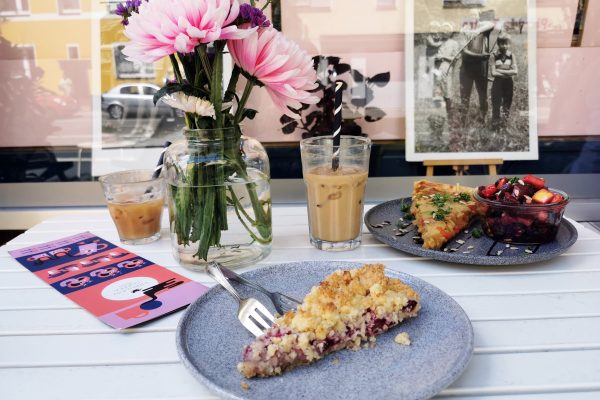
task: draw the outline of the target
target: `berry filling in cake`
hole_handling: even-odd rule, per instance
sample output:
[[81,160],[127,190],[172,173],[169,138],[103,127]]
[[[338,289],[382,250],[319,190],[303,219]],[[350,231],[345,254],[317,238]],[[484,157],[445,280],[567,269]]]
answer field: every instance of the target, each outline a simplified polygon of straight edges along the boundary
[[252,343],[246,346],[243,352],[243,361],[238,364],[238,370],[246,377],[265,377],[277,375],[298,365],[308,364],[320,359],[332,352],[346,348],[357,350],[364,341],[375,341],[375,336],[402,322],[406,318],[415,317],[420,309],[419,296],[412,288],[398,279],[385,277],[383,264],[373,264],[354,270],[337,270],[317,286],[313,287],[297,310],[289,312],[276,320],[274,325]]

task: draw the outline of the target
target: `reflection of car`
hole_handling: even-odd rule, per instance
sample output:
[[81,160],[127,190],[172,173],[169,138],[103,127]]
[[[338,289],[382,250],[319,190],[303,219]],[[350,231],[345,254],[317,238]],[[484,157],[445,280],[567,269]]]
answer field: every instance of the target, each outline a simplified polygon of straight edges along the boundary
[[101,96],[102,111],[107,111],[111,119],[120,119],[132,113],[136,114],[140,117],[145,117],[146,114],[158,117],[174,118],[176,114],[171,107],[162,102],[158,102],[155,109],[153,102],[153,96],[159,89],[157,85],[143,83],[143,84],[130,83],[116,86]]
[[78,105],[77,100],[72,97],[58,94],[47,89],[39,87],[34,90],[34,95],[35,103],[42,108],[43,111],[48,115],[54,117],[70,117],[77,111]]

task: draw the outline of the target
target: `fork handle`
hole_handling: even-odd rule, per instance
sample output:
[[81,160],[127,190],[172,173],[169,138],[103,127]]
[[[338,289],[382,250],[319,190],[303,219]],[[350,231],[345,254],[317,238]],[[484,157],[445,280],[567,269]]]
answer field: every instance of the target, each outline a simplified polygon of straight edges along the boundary
[[211,262],[206,265],[205,269],[206,273],[214,279],[234,297],[240,302],[243,301],[241,297],[238,293],[228,281],[228,280],[223,273],[220,266],[217,262]]
[[223,274],[228,280],[232,280],[238,283],[240,283],[253,288],[269,296],[272,294],[272,293],[263,287],[258,284],[243,277],[239,275],[233,271],[219,264],[220,269]]

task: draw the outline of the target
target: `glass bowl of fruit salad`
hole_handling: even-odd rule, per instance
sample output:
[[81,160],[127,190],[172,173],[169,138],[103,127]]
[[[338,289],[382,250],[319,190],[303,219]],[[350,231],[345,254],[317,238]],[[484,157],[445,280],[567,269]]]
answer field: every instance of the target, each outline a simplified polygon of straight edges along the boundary
[[524,244],[542,244],[554,240],[559,228],[569,197],[565,192],[547,187],[544,179],[532,175],[528,175],[522,178],[517,177],[511,178],[504,177],[499,179],[493,184],[486,186],[480,186],[474,196],[477,202],[484,232],[493,239],[507,243]]

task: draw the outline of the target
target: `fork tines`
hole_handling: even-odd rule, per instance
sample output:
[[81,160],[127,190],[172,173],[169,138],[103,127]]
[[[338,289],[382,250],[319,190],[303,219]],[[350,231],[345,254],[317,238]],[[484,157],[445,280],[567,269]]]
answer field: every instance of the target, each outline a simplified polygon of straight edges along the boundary
[[251,298],[244,301],[240,308],[238,316],[244,327],[257,337],[263,334],[266,329],[273,325],[275,318],[262,303],[255,299]]

